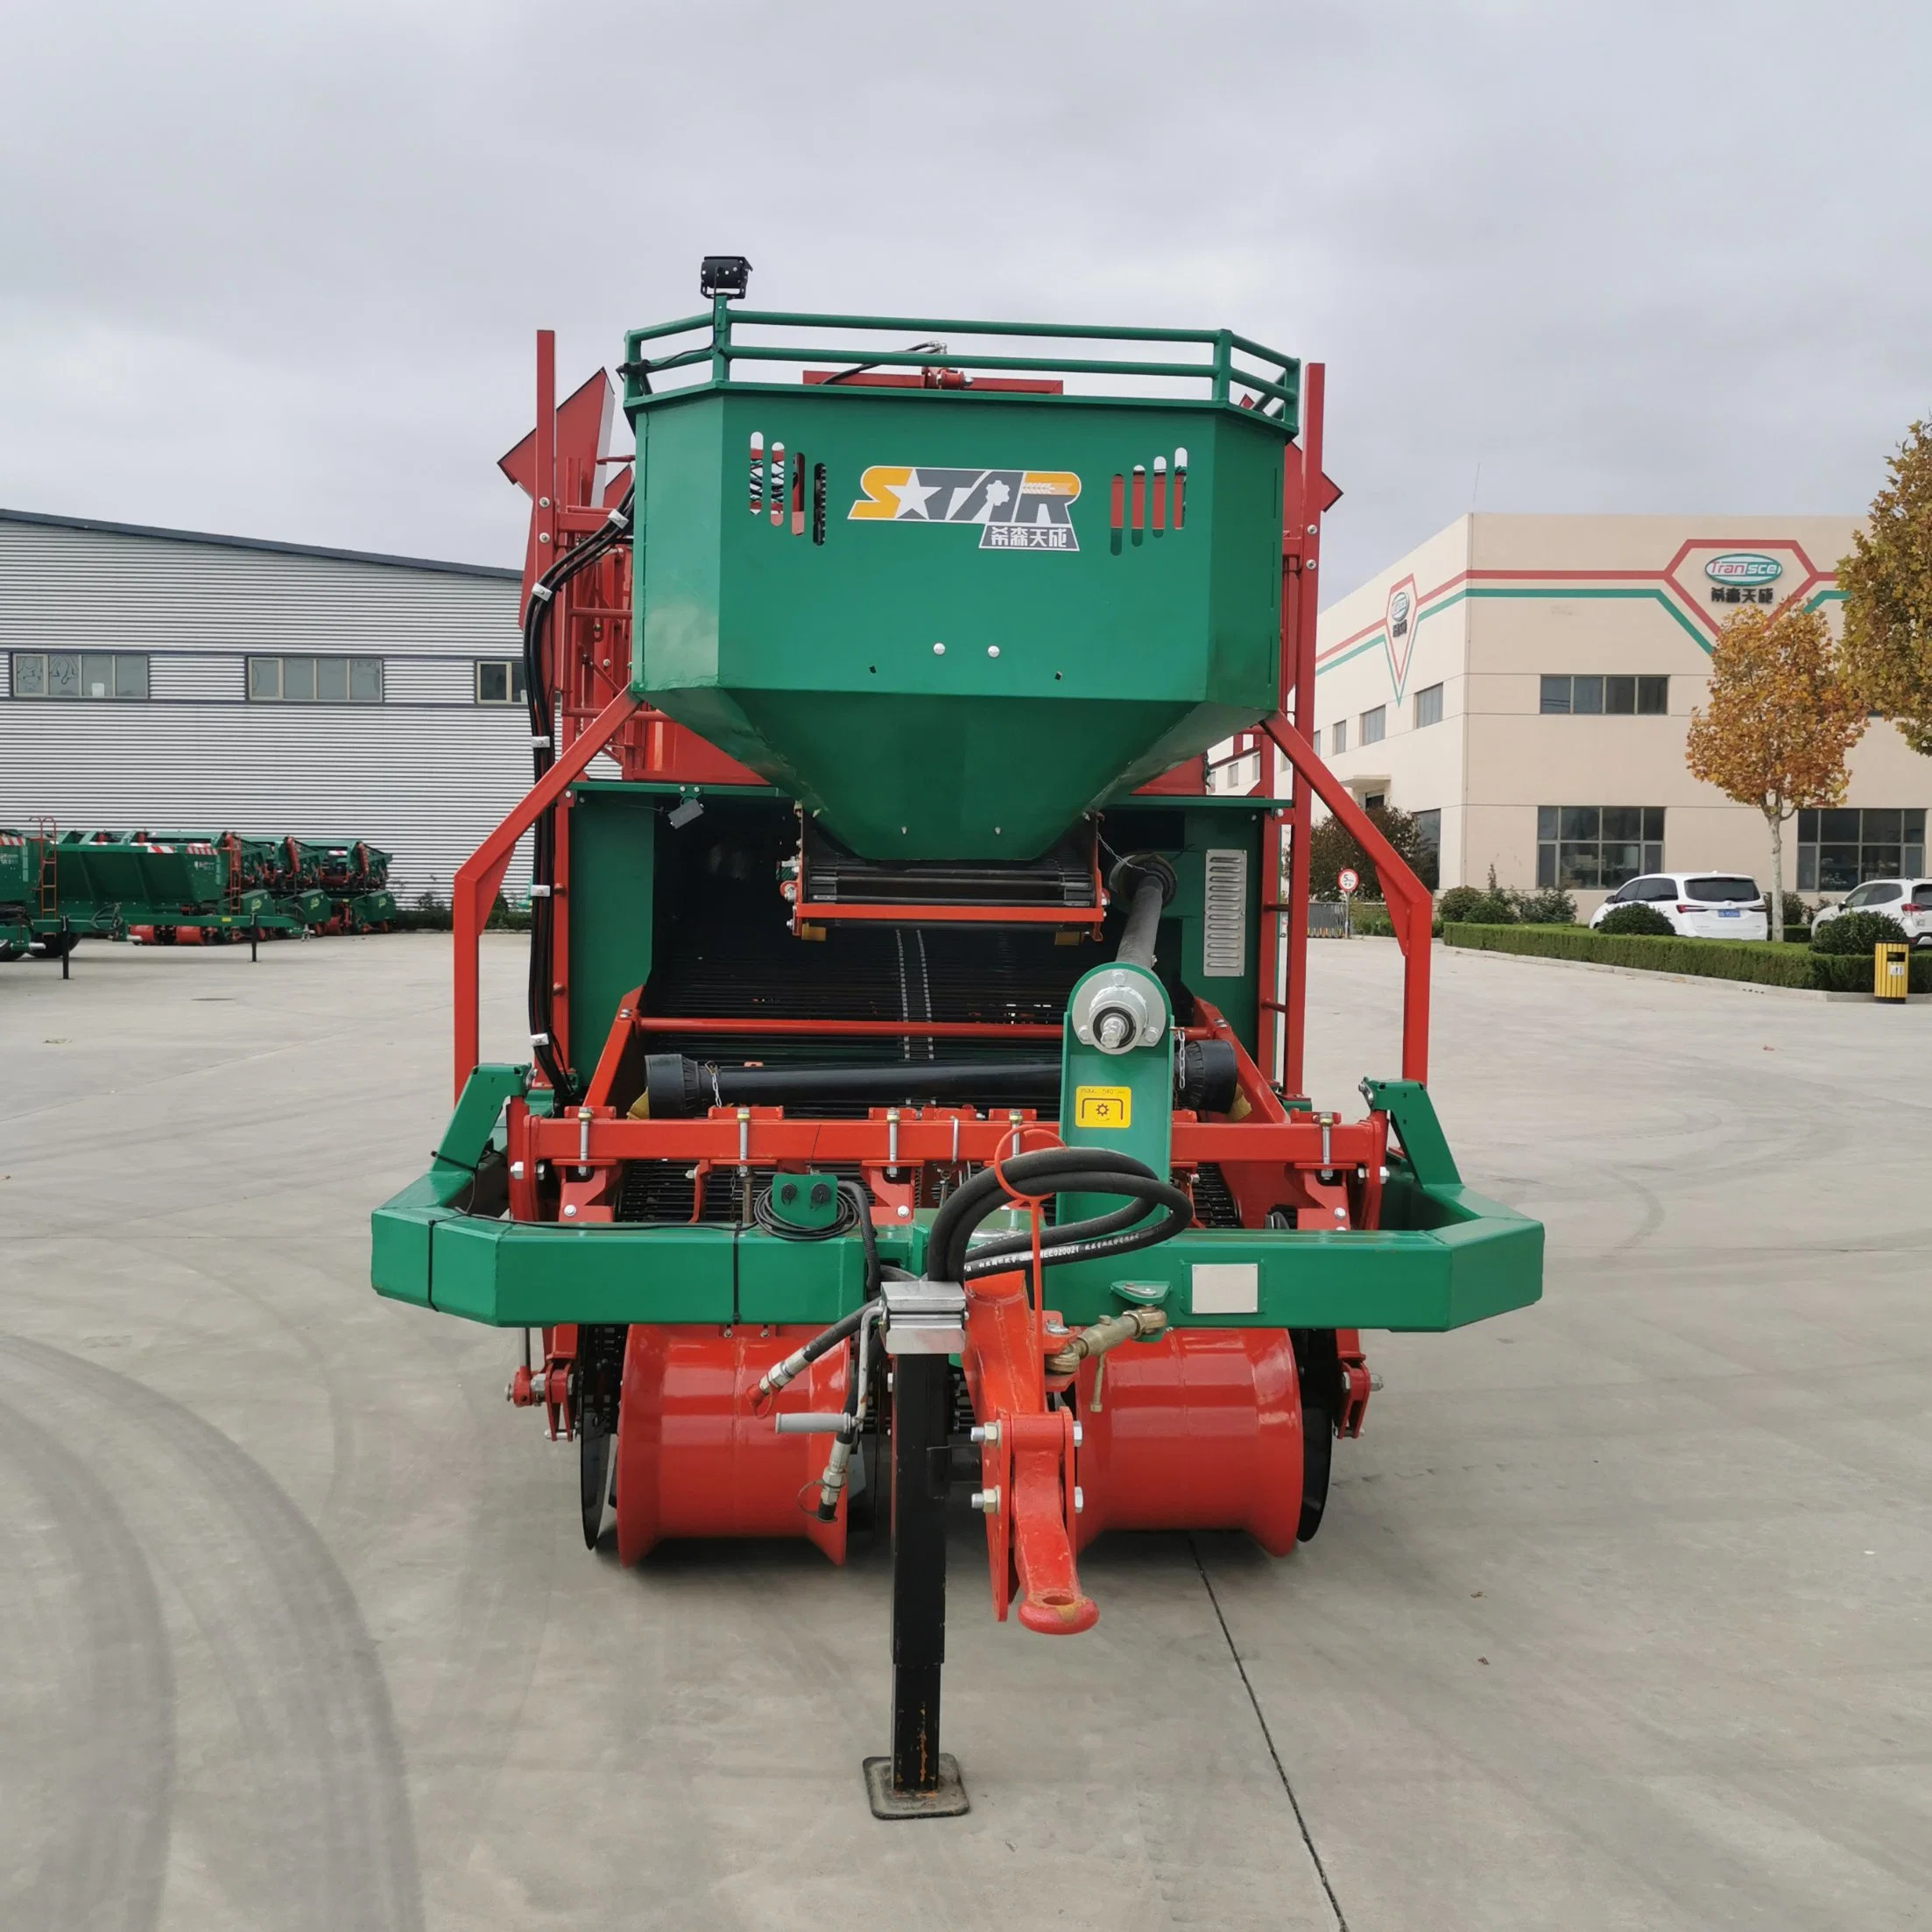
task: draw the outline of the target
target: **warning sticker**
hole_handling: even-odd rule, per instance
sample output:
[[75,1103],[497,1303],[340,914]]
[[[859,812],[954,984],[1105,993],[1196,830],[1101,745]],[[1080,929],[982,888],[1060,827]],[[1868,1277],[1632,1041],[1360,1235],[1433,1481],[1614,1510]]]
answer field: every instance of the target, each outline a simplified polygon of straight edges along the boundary
[[1131,1089],[1125,1087],[1082,1086],[1075,1087],[1075,1125],[1082,1127],[1124,1129],[1131,1125]]

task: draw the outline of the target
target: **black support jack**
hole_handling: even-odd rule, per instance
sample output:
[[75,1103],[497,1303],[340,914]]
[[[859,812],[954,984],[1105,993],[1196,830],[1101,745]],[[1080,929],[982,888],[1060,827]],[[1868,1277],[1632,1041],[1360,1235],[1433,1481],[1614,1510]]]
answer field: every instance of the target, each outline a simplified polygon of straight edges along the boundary
[[906,1354],[896,1357],[893,1368],[892,1530],[893,1552],[892,1755],[869,1758],[863,1764],[873,1815],[883,1819],[955,1816],[969,1811],[970,1803],[956,1760],[939,1749],[945,1627],[947,1502],[950,1484],[951,1367],[945,1354]]

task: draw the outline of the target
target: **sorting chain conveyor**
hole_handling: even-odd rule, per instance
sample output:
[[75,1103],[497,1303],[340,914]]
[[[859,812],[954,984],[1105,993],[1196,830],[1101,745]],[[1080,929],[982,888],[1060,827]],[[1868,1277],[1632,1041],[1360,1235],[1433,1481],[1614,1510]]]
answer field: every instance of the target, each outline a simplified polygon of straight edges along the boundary
[[[534,783],[455,881],[455,1109],[428,1172],[374,1215],[372,1280],[382,1294],[525,1335],[510,1394],[578,1449],[583,1534],[631,1564],[673,1537],[805,1537],[836,1563],[855,1527],[888,1529],[893,1555],[889,1747],[864,1767],[873,1811],[888,1818],[964,1811],[965,1784],[939,1741],[949,1510],[968,1497],[983,1528],[993,1613],[1043,1635],[1075,1636],[1096,1622],[1078,1555],[1103,1531],[1238,1528],[1281,1557],[1321,1525],[1335,1444],[1358,1435],[1371,1390],[1363,1330],[1443,1330],[1527,1304],[1541,1294],[1541,1228],[1463,1186],[1427,1089],[1429,898],[1309,747],[1320,524],[1336,493],[1322,469],[1322,372],[1226,330],[1163,331],[752,311],[740,257],[707,258],[702,314],[631,334],[618,373],[635,449],[613,451],[606,376],[558,400],[551,337],[539,336],[537,427],[502,462],[532,500],[524,632]],[[1404,956],[1402,1055],[1345,1116],[1304,1091],[1308,846],[1316,799],[1374,855]],[[534,846],[528,1064],[479,1064],[477,939],[518,840]]]

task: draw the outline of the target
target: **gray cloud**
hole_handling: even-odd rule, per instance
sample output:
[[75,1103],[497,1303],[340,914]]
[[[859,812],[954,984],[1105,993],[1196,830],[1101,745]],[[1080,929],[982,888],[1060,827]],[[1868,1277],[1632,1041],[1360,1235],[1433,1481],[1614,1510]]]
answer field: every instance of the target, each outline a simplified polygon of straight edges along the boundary
[[1907,420],[1931,408],[1932,138],[1922,108],[1932,17],[1901,5],[1433,4],[1308,6],[983,0],[974,8],[340,0],[66,4],[7,11],[0,58],[0,501],[11,505],[487,561],[520,555],[521,503],[491,466],[530,420],[530,331],[556,326],[567,377],[617,358],[625,326],[690,312],[700,254],[742,250],[757,263],[756,299],[773,306],[1232,326],[1329,365],[1329,469],[1349,492],[1331,525],[1328,581],[1336,592],[1468,507],[1477,464],[1485,509],[1825,511],[1861,507]]

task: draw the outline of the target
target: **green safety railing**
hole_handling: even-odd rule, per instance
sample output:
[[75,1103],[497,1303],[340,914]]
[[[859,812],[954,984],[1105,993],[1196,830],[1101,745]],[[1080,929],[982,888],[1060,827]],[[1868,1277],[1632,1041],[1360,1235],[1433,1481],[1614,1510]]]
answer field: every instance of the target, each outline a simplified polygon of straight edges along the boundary
[[[760,385],[732,375],[733,363],[828,362],[850,370],[894,367],[1178,380],[1202,384],[1206,394],[1182,398],[1226,407],[1262,408],[1292,436],[1297,434],[1301,362],[1230,330],[1199,330],[932,318],[829,314],[733,308],[720,298],[712,312],[630,331],[619,374],[626,380],[625,406],[634,410],[696,388]],[[1039,356],[936,348],[886,349],[870,346],[744,342],[736,332],[748,327],[937,336],[941,335],[1191,346],[1211,349],[1209,359],[1188,361],[1084,356]],[[652,377],[702,365],[708,367],[707,379],[659,392],[649,387]],[[660,356],[647,356],[645,346],[702,330],[707,340]],[[1237,365],[1236,355],[1262,363],[1271,376]],[[1170,398],[1135,396],[1118,399],[1147,402]],[[1252,392],[1247,402],[1236,398],[1237,388]],[[1080,397],[1040,400],[1091,400],[1084,392]]]

